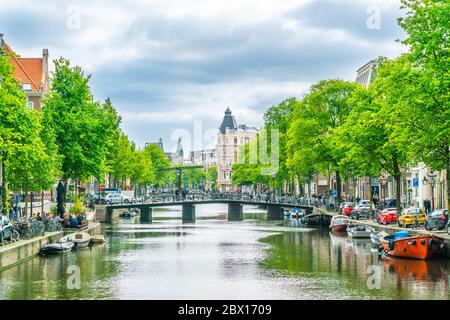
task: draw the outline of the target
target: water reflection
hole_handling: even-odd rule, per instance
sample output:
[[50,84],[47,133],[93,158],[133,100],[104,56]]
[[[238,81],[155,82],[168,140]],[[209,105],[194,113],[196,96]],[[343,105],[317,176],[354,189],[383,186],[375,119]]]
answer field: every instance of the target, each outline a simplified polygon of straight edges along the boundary
[[[446,299],[450,297],[448,284],[449,270],[449,261],[445,260],[423,261],[389,258],[391,259],[380,259],[377,250],[373,250],[370,239],[354,239],[347,237],[345,233],[330,233],[326,231],[315,231],[307,233],[295,233],[276,235],[263,239],[264,243],[271,243],[272,249],[263,264],[265,268],[278,270],[300,278],[316,278],[325,277],[324,287],[318,286],[317,291],[327,288],[328,292],[334,292],[334,298],[349,298],[353,297],[363,299],[375,298],[380,299]],[[369,289],[368,280],[374,267],[378,267],[380,271],[380,288]]]
[[[227,222],[224,213],[228,209],[213,207],[210,212],[203,208],[206,219],[200,219],[194,224],[184,224],[178,219],[166,219],[154,220],[153,224],[141,224],[138,219],[121,220],[119,225],[105,227],[104,232],[107,239],[107,244],[60,256],[32,259],[0,273],[0,300],[7,299],[445,299],[449,298],[448,276],[450,271],[448,261],[418,261],[393,259],[381,260],[369,240],[348,238],[345,233],[331,233],[326,229],[308,229],[296,226],[295,221],[267,222],[260,220],[248,220],[241,222]],[[72,265],[79,266],[81,273],[81,289],[75,290],[67,288],[67,268]],[[372,266],[380,269],[380,289],[370,289],[367,284]],[[181,212],[171,209],[168,216],[177,216]],[[164,211],[158,211],[158,215],[164,219]]]

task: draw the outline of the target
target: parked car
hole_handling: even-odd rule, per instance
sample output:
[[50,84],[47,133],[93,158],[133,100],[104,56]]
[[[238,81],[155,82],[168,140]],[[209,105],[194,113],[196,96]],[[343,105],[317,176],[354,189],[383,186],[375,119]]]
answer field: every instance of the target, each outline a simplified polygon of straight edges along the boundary
[[385,198],[387,199],[383,199],[379,202],[379,206],[384,209],[388,208],[392,208],[396,207],[396,199],[394,198]]
[[[368,200],[361,200],[354,208],[352,211],[351,216],[355,219],[359,220],[360,219],[368,219],[371,210],[370,209],[370,201]],[[372,209],[375,209],[373,205],[372,203]]]
[[406,227],[411,226],[416,223],[417,225],[421,225],[425,224],[426,218],[426,214],[420,209],[412,208],[408,208],[410,209],[404,209],[400,216],[399,218],[398,216],[398,225],[401,227]]
[[437,209],[432,212],[428,217],[425,222],[425,229],[427,230],[431,230],[436,229],[441,230],[445,228],[447,224],[448,220],[448,210],[446,209]]
[[353,208],[353,203],[351,202],[345,202],[343,207],[342,210],[342,214],[348,216],[350,216],[352,214]]
[[383,224],[386,225],[390,223],[394,223],[394,225],[397,221],[397,209],[395,208],[387,208],[383,210],[382,210],[378,216],[377,217],[377,221],[379,224]]
[[123,203],[127,204],[130,203],[134,203],[136,202],[134,198],[132,197],[127,196],[123,194],[108,194],[105,198],[105,203],[108,204],[119,204]]
[[13,229],[13,227],[10,221],[7,216],[3,215],[0,215],[0,243],[2,243],[6,240],[15,240],[19,238],[19,235],[17,231]]

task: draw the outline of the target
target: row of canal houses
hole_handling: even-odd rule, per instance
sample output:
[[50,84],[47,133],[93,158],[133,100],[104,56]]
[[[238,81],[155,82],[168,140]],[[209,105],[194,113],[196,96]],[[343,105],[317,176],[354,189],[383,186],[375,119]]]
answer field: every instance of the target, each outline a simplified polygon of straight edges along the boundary
[[[401,189],[401,202],[403,207],[411,207],[411,206],[423,208],[423,204],[425,200],[429,200],[431,204],[432,208],[447,208],[446,180],[445,171],[433,171],[423,163],[419,164],[402,168]],[[342,188],[343,191],[342,198],[354,198],[369,199],[370,192],[380,199],[391,199],[395,198],[396,183],[393,178],[387,174],[380,177],[370,177],[351,179],[343,183]],[[317,174],[310,185],[304,187],[305,192],[309,195],[318,194],[329,194],[332,190],[336,190],[336,181],[334,176],[325,176]],[[379,57],[368,62],[357,70],[356,82],[366,87],[372,82],[376,74],[377,69],[380,63],[384,58]]]

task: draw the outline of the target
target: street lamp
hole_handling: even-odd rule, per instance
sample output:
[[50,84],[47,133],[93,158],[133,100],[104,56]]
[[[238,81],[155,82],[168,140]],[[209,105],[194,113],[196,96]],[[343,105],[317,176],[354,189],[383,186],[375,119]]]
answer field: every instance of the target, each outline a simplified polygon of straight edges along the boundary
[[426,176],[424,176],[422,182],[425,186],[428,182],[430,184],[432,193],[432,211],[434,211],[434,188],[436,184],[436,180],[437,174],[431,171],[431,172],[427,174],[428,178],[428,180]]
[[383,206],[385,206],[386,192],[386,188],[388,181],[389,180],[385,177],[383,176],[379,178],[379,181],[382,187],[383,197]]

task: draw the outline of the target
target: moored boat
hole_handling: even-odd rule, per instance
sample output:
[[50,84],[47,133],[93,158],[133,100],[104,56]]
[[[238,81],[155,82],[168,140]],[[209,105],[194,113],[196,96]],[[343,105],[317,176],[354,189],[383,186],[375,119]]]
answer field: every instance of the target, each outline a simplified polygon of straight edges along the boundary
[[91,237],[88,233],[84,232],[78,232],[67,235],[60,239],[60,243],[65,242],[73,242],[76,249],[87,247],[91,242]]
[[40,254],[44,255],[55,254],[59,254],[71,251],[74,246],[74,243],[69,241],[65,241],[67,242],[61,242],[48,244],[44,246],[40,249]]
[[418,259],[426,260],[440,257],[444,251],[444,242],[442,238],[429,234],[421,234],[413,236],[409,235],[407,230],[380,238],[380,249],[387,255],[395,257]]
[[299,208],[293,208],[289,211],[289,215],[292,217],[290,218],[300,218],[304,216],[303,211]]
[[102,235],[95,235],[91,237],[91,240],[93,244],[98,244],[105,243],[106,241],[105,237]]
[[354,238],[370,238],[371,232],[370,228],[366,226],[362,225],[353,225],[355,226],[348,227],[347,230],[348,236]]
[[380,245],[380,238],[390,235],[384,231],[376,232],[373,228],[372,231],[370,235],[371,240],[374,245]]
[[330,227],[332,230],[333,231],[346,231],[349,225],[350,225],[350,221],[347,216],[341,215],[336,215],[338,216],[334,216],[331,220]]
[[136,211],[132,210],[130,210],[122,212],[119,216],[123,218],[131,218],[135,216],[136,216]]

